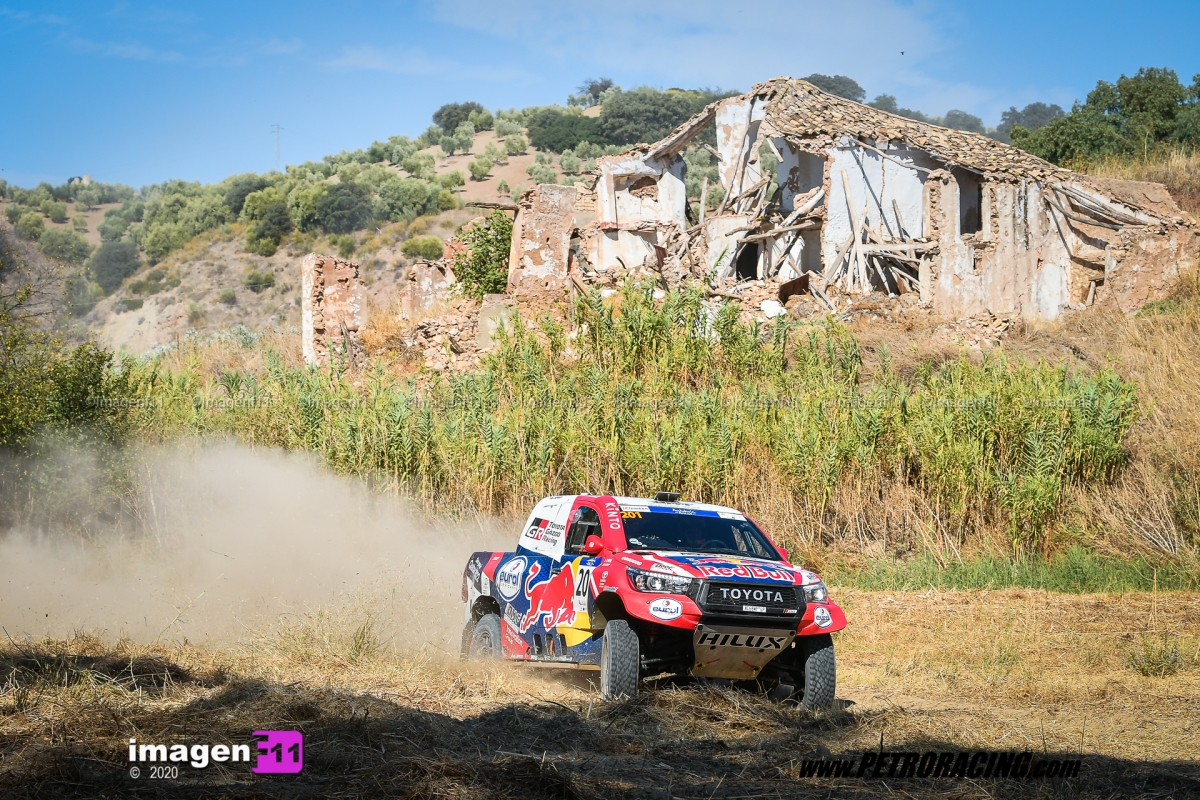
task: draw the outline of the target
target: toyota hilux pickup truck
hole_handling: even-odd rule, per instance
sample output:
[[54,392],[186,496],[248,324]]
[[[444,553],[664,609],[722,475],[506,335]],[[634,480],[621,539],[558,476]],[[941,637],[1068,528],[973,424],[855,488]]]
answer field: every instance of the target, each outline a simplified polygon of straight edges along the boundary
[[606,699],[635,695],[643,678],[669,674],[753,682],[773,692],[797,693],[804,709],[826,708],[835,700],[836,668],[831,634],[845,627],[846,619],[817,574],[789,563],[787,553],[744,514],[729,507],[680,501],[677,493],[659,492],[654,499],[581,495],[547,497],[535,505],[512,552],[474,552],[464,570],[462,593],[464,603],[463,658],[506,660],[577,669],[599,669],[601,695]]

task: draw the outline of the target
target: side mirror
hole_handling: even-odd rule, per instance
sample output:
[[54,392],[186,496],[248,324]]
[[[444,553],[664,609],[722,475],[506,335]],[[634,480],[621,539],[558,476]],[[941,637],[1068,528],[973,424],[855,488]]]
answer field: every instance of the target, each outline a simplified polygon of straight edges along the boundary
[[780,555],[782,560],[786,562],[790,563],[789,556],[787,550],[780,546],[776,548]]
[[588,535],[581,551],[590,556],[594,556],[603,551],[604,547],[602,539],[595,535]]

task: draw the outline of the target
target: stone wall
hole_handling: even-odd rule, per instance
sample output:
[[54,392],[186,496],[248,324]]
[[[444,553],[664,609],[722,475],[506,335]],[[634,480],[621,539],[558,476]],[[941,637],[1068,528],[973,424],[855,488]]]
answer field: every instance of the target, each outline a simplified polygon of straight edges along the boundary
[[306,256],[301,263],[302,305],[302,343],[304,357],[308,363],[324,365],[328,363],[330,352],[341,353],[353,363],[361,356],[362,349],[359,337],[367,322],[365,287],[361,280],[358,263],[313,253]]

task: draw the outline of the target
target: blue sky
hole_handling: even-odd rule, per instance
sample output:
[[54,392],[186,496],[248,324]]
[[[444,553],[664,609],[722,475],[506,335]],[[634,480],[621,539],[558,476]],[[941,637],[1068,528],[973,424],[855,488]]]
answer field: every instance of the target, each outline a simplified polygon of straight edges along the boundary
[[172,5],[131,2],[0,2],[0,73],[6,77],[0,143],[0,177],[24,186],[90,173],[97,179],[137,186],[174,177],[213,182],[235,172],[270,170],[275,160],[274,124],[282,125],[282,162],[297,163],[397,134],[417,135],[441,103],[474,99],[491,108],[563,102],[586,76],[611,76],[618,84],[747,89],[755,82],[779,75],[849,74],[869,93],[893,93],[901,104],[935,114],[959,107],[995,126],[1002,110],[1037,100],[1068,106],[1102,79],[1113,80],[1142,66],[1173,67],[1187,84],[1200,69],[1200,1],[1169,0],[1135,5],[1113,2],[889,0],[747,3],[700,0],[608,0],[602,3],[537,0],[434,2],[210,2]]

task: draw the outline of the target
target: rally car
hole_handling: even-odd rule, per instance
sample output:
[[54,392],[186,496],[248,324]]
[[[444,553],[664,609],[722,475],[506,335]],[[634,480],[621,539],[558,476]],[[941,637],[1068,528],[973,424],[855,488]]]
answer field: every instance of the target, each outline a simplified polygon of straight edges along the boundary
[[733,508],[681,501],[676,493],[659,492],[654,499],[587,495],[548,497],[537,504],[526,523],[514,552],[474,552],[464,571],[462,594],[466,624],[462,636],[463,657],[531,662],[568,668],[599,669],[603,697],[634,696],[643,677],[667,674],[756,682],[777,692],[799,691],[803,708],[827,707],[835,698],[836,674],[832,634],[846,626],[845,614],[830,598],[820,576],[787,562],[787,554],[749,518]]

